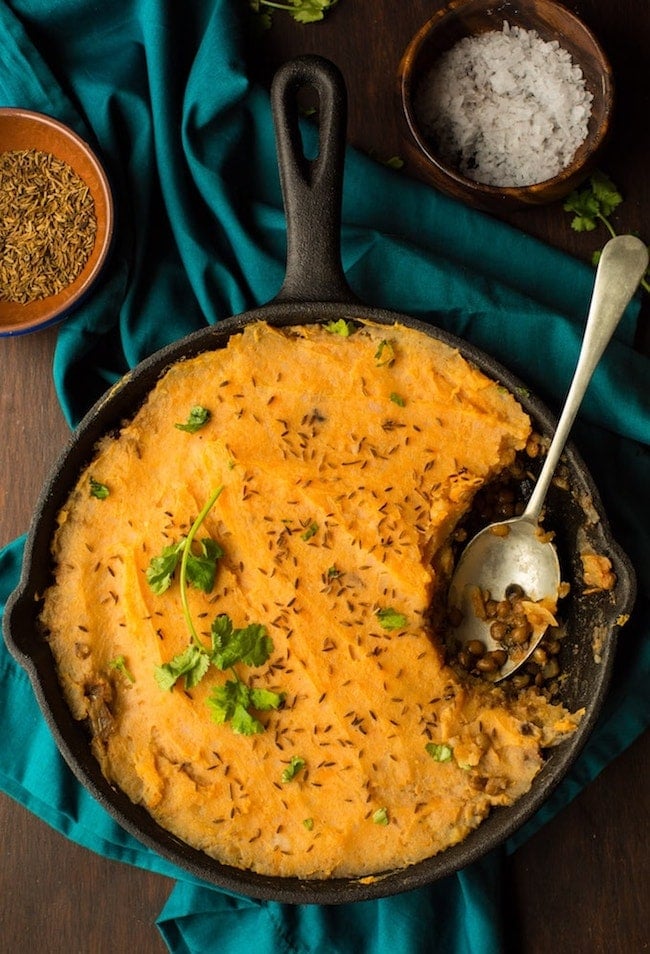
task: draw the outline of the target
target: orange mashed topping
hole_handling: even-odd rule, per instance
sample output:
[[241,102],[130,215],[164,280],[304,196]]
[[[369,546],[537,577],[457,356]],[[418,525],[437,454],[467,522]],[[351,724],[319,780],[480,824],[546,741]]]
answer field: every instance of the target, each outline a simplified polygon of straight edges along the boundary
[[[280,330],[258,322],[230,339],[228,347],[173,365],[120,435],[105,437],[62,512],[53,548],[56,580],[45,595],[42,616],[68,702],[76,718],[90,721],[93,749],[106,776],[179,838],[227,864],[277,876],[366,876],[416,863],[462,840],[496,805],[509,805],[529,789],[543,762],[543,750],[572,732],[580,718],[528,689],[514,698],[484,681],[461,677],[447,666],[430,607],[446,581],[437,572],[451,534],[481,486],[510,465],[530,434],[530,421],[513,397],[448,346],[416,330],[367,322],[346,337],[315,325]],[[209,647],[212,619],[225,614],[236,628],[262,623],[273,645],[265,664],[232,666],[241,683],[282,696],[280,707],[253,713],[261,729],[246,735],[211,717],[210,695],[234,675],[212,665],[191,689],[180,678],[171,689],[161,689],[154,672],[186,649],[191,642],[177,575],[163,593],[154,593],[146,578],[151,559],[184,536],[217,487],[224,488],[196,534],[217,542],[222,550],[211,592],[188,586],[187,605],[200,643]],[[176,428],[196,405],[209,410],[209,418],[194,434]],[[99,498],[88,491],[92,481],[106,489]]]

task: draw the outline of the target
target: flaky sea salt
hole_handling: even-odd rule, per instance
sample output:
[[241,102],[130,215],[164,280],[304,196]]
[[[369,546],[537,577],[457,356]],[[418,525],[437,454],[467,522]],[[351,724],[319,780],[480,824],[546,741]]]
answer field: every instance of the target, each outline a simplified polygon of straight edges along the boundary
[[593,96],[587,89],[582,71],[557,41],[544,41],[537,32],[504,23],[502,29],[463,39],[441,57],[421,83],[415,98],[414,108],[423,131],[433,142],[439,157],[472,180],[496,186],[524,186],[541,182],[558,174],[570,163],[576,151],[586,138]]

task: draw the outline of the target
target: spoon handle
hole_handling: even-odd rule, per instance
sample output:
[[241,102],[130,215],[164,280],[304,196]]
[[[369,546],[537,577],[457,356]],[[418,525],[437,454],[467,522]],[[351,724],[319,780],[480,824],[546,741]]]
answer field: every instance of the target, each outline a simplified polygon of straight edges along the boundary
[[573,423],[594,371],[612,336],[648,265],[648,250],[642,241],[631,235],[622,235],[611,239],[604,247],[598,266],[582,344],[574,376],[559,420],[541,472],[523,516],[535,522],[539,518],[547,492]]

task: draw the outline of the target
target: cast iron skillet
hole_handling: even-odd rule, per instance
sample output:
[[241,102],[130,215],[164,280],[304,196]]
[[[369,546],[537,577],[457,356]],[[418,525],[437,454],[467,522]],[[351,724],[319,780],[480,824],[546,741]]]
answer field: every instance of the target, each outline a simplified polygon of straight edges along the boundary
[[[346,115],[346,90],[336,66],[318,57],[301,57],[286,64],[275,77],[272,92],[281,180],[287,218],[287,267],[283,288],[273,302],[197,332],[153,355],[128,374],[91,409],[71,438],[39,500],[26,545],[21,583],[8,602],[4,622],[5,638],[12,654],[28,672],[41,708],[62,753],[77,778],[125,829],[146,845],[193,874],[213,884],[251,897],[295,903],[338,903],[378,898],[425,885],[473,862],[513,833],[541,806],[575,760],[592,729],[608,686],[615,649],[617,620],[632,609],[635,585],[633,569],[611,536],[595,487],[579,455],[570,446],[564,455],[571,489],[554,489],[549,500],[547,525],[557,528],[564,577],[574,585],[564,608],[568,634],[564,641],[564,702],[571,708],[585,706],[586,714],[576,733],[552,752],[529,792],[512,807],[496,809],[484,823],[461,844],[403,870],[386,872],[370,883],[343,878],[316,881],[263,876],[220,864],[158,826],[147,812],[107,782],[90,750],[87,728],[73,719],[60,690],[52,655],[39,625],[39,596],[51,582],[50,544],[56,525],[56,517],[100,437],[115,430],[134,414],[165,369],[175,361],[225,346],[229,337],[250,322],[262,319],[276,326],[365,317],[388,326],[398,321],[458,348],[465,357],[516,394],[542,434],[552,433],[554,418],[511,374],[477,349],[438,329],[403,315],[364,306],[352,293],[345,280],[340,259],[340,227]],[[586,541],[611,559],[619,582],[612,594],[582,595],[578,549]],[[320,100],[320,154],[314,159],[306,158],[298,125],[297,91],[304,86],[314,87]]]

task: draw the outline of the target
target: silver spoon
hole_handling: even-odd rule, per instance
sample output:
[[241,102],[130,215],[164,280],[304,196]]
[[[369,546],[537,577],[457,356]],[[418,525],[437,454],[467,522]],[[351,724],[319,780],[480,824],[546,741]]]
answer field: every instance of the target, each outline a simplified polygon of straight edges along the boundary
[[[642,241],[631,235],[614,237],[605,245],[598,266],[580,354],[572,382],[541,472],[527,506],[521,516],[489,525],[477,534],[464,549],[450,583],[448,604],[460,622],[452,631],[460,649],[475,641],[481,641],[487,654],[505,648],[490,633],[491,621],[477,616],[477,593],[487,591],[492,599],[502,601],[512,587],[520,587],[529,601],[548,599],[554,606],[559,596],[561,577],[556,549],[540,529],[539,520],[547,493],[573,423],[593,373],[648,265],[648,251]],[[546,627],[542,619],[523,648],[513,650],[492,679],[497,682],[510,675],[528,659],[543,637]]]

